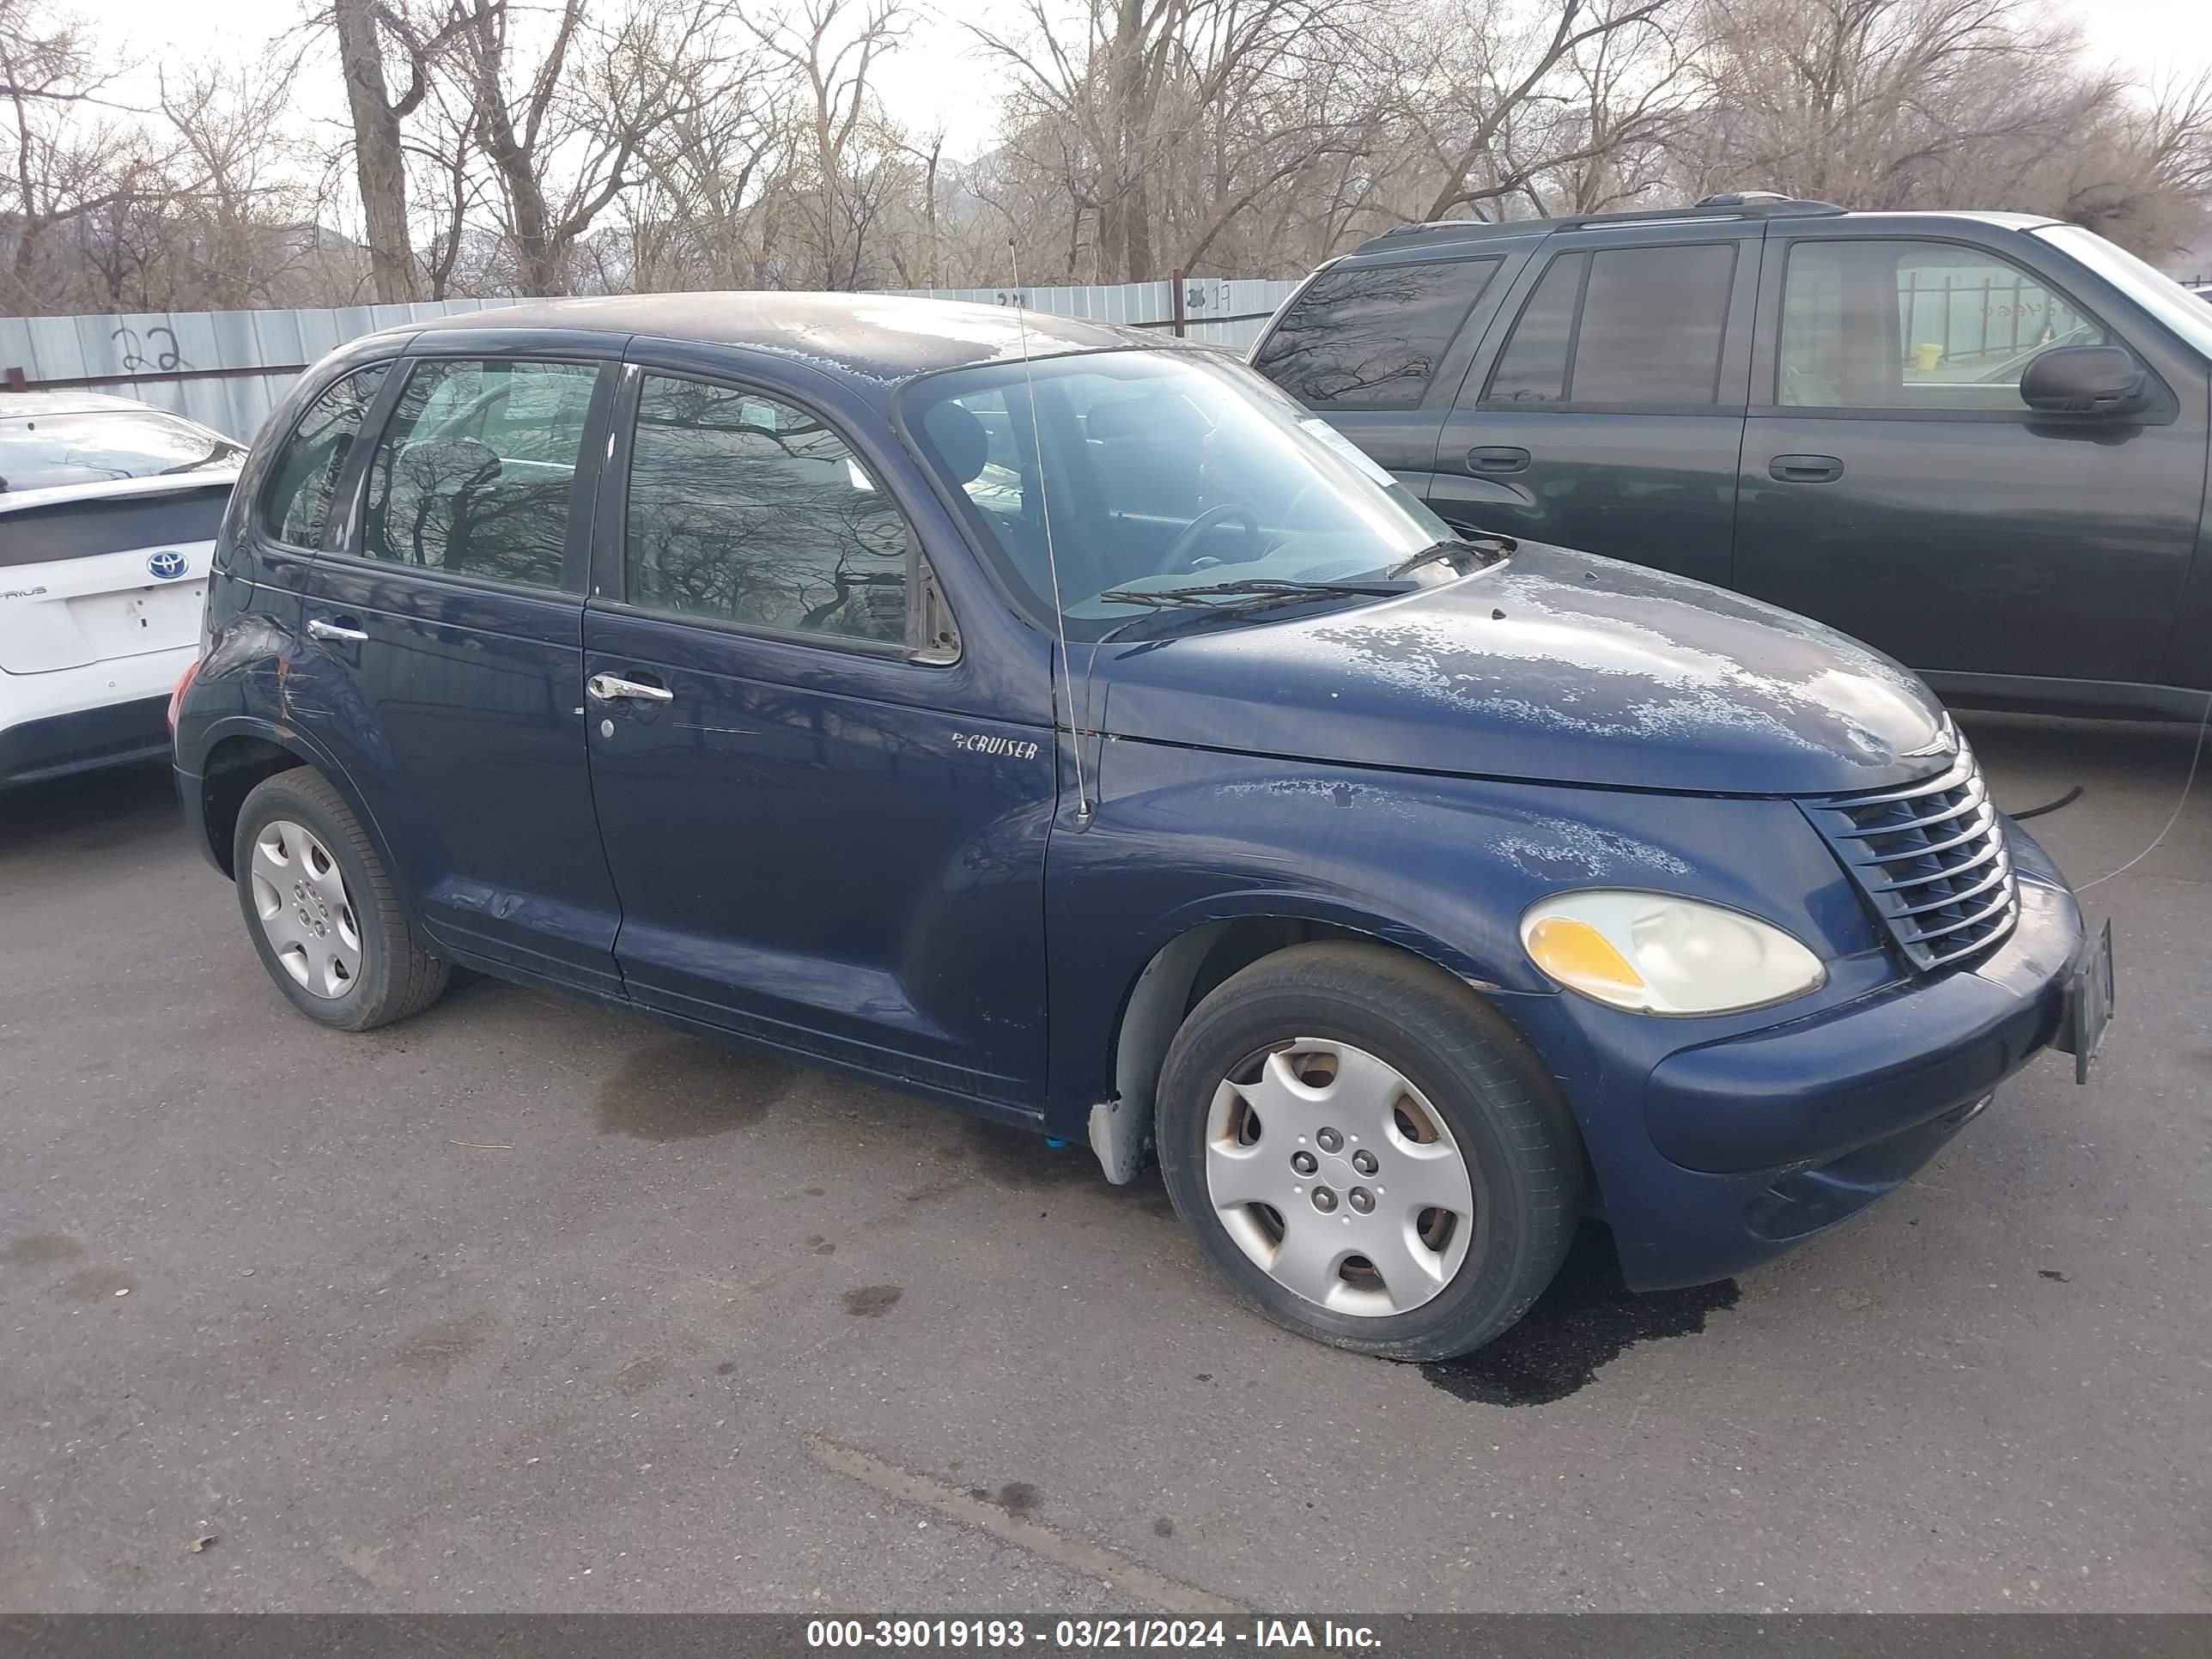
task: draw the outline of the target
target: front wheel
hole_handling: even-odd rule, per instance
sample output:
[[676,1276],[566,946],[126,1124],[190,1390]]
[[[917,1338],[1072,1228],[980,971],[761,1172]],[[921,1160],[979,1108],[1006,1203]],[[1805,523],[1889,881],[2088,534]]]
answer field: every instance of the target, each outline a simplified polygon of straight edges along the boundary
[[267,778],[251,792],[242,805],[234,839],[233,871],[247,929],[271,978],[296,1009],[321,1024],[358,1032],[419,1012],[442,994],[449,976],[448,964],[418,945],[389,877],[345,799],[313,768],[301,767]]
[[1155,1133],[1170,1197],[1212,1263],[1274,1320],[1322,1341],[1395,1358],[1428,1361],[1470,1352],[1511,1326],[1552,1279],[1570,1244],[1581,1205],[1581,1148],[1563,1104],[1474,994],[1433,968],[1377,945],[1329,943],[1299,946],[1267,957],[1220,985],[1184,1021],[1163,1066]]

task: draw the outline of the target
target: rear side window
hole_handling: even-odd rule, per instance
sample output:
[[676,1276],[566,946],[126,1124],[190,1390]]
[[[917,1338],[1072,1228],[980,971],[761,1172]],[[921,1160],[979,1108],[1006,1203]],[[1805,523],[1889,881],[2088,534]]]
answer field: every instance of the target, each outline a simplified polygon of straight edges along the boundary
[[379,363],[346,375],[325,390],[310,404],[283,450],[263,500],[260,521],[263,532],[293,547],[319,548],[338,479],[388,368]]
[[1438,361],[1499,267],[1498,258],[1434,263],[1359,266],[1324,272],[1302,292],[1254,359],[1254,366],[1298,400],[1311,406],[1409,406],[1421,401]]
[[552,590],[562,586],[574,479],[598,371],[592,365],[494,360],[429,360],[413,366],[372,462],[362,551],[367,556],[404,565]]
[[625,598],[637,606],[773,631],[892,643],[906,640],[909,580],[908,537],[903,517],[854,454],[817,416],[749,391],[647,374],[640,390],[626,504]]
[[1483,394],[1486,401],[1613,405],[1689,405],[1715,404],[1737,249],[1730,243],[1566,252],[1555,256],[1516,320]]
[[2051,347],[2106,343],[2108,337],[2098,322],[2033,275],[1991,253],[1950,244],[1871,239],[1801,241],[1790,250],[1784,281],[1776,401],[1785,406],[2021,411],[2018,384],[2027,361]]

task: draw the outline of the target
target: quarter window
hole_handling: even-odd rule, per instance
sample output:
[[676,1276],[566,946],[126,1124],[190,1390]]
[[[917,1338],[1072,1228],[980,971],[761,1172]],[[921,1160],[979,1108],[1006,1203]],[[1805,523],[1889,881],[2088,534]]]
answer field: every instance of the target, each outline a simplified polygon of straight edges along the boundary
[[1571,252],[1555,256],[1516,322],[1483,394],[1486,400],[1626,406],[1712,404],[1718,400],[1719,371],[1737,250],[1731,243]]
[[2104,343],[2108,337],[2097,322],[2037,277],[2001,258],[1963,246],[1895,240],[1799,241],[1789,252],[1784,291],[1776,401],[1789,407],[2020,410],[2019,382],[2027,362],[2052,346]]
[[1424,397],[1437,362],[1495,274],[1501,261],[1486,258],[1437,263],[1358,266],[1325,272],[1308,285],[1272,332],[1253,366],[1308,405],[1410,407]]
[[319,548],[338,479],[387,371],[387,365],[377,364],[355,371],[330,386],[309,404],[280,456],[263,504],[261,524],[265,534],[295,547]]
[[1524,306],[1494,368],[1485,397],[1490,399],[1519,402],[1559,402],[1565,397],[1567,364],[1588,255],[1577,252],[1556,256]]
[[910,541],[904,519],[862,463],[817,416],[756,392],[648,374],[641,386],[626,503],[625,597],[635,605],[768,630],[893,643],[907,639]]
[[431,360],[414,366],[372,463],[363,551],[369,558],[550,590],[562,585],[575,470],[598,371],[593,366],[489,360]]

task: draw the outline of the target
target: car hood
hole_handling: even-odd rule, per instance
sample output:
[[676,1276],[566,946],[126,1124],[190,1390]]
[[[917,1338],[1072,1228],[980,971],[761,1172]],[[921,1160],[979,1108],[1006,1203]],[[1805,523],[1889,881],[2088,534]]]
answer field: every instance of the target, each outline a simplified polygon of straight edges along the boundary
[[1909,781],[1938,770],[1957,745],[1947,714],[1919,679],[1891,659],[1804,617],[1695,581],[1567,550],[1525,543],[1505,562],[1443,585],[1348,609],[1103,648],[1097,663],[1103,729],[1114,736],[1328,763],[1628,788],[1742,794],[1829,793]]

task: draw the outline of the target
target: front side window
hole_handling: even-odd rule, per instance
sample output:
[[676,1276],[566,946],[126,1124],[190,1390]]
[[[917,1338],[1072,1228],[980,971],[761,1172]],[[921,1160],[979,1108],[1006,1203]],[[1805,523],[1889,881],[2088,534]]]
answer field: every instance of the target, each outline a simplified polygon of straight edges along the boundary
[[2063,251],[2112,284],[2206,357],[2212,358],[2212,285],[2188,288],[2104,238],[2073,224],[2054,224],[2037,228],[2031,234]]
[[1629,406],[1712,404],[1718,400],[1719,373],[1736,254],[1733,242],[1575,252],[1556,255],[1517,318],[1482,396],[1488,401]]
[[339,477],[389,368],[380,362],[348,374],[319,393],[307,409],[279,456],[262,503],[261,525],[265,534],[296,548],[319,548]]
[[246,447],[183,418],[149,408],[102,408],[16,416],[0,400],[0,491],[18,492],[65,485],[187,473],[236,465],[246,455]]
[[1315,278],[1297,297],[1254,359],[1254,366],[1307,405],[1399,407],[1419,404],[1446,348],[1500,266],[1495,258],[1451,262],[1359,266],[1326,272]]
[[1443,562],[1397,575],[1398,566],[1452,535],[1424,505],[1333,430],[1246,367],[1212,353],[1165,349],[1103,352],[925,374],[902,394],[899,417],[945,497],[962,514],[982,556],[1019,607],[1050,627],[1056,594],[1070,638],[1096,640],[1151,612],[1196,615],[1190,605],[1247,599],[1292,584],[1442,582],[1465,573]]
[[826,635],[896,644],[907,637],[911,543],[902,515],[854,453],[818,417],[790,404],[741,389],[649,374],[641,380],[625,512],[625,597],[636,606],[775,632]]
[[1872,240],[1797,241],[1790,250],[1784,276],[1776,401],[1784,406],[2020,411],[2019,380],[2028,360],[2051,347],[2102,343],[2108,338],[2100,325],[2042,280],[1992,253],[1948,243]]
[[488,360],[438,360],[414,364],[376,451],[371,469],[362,552],[371,559],[550,590],[562,586],[574,475],[598,370],[588,365]]

